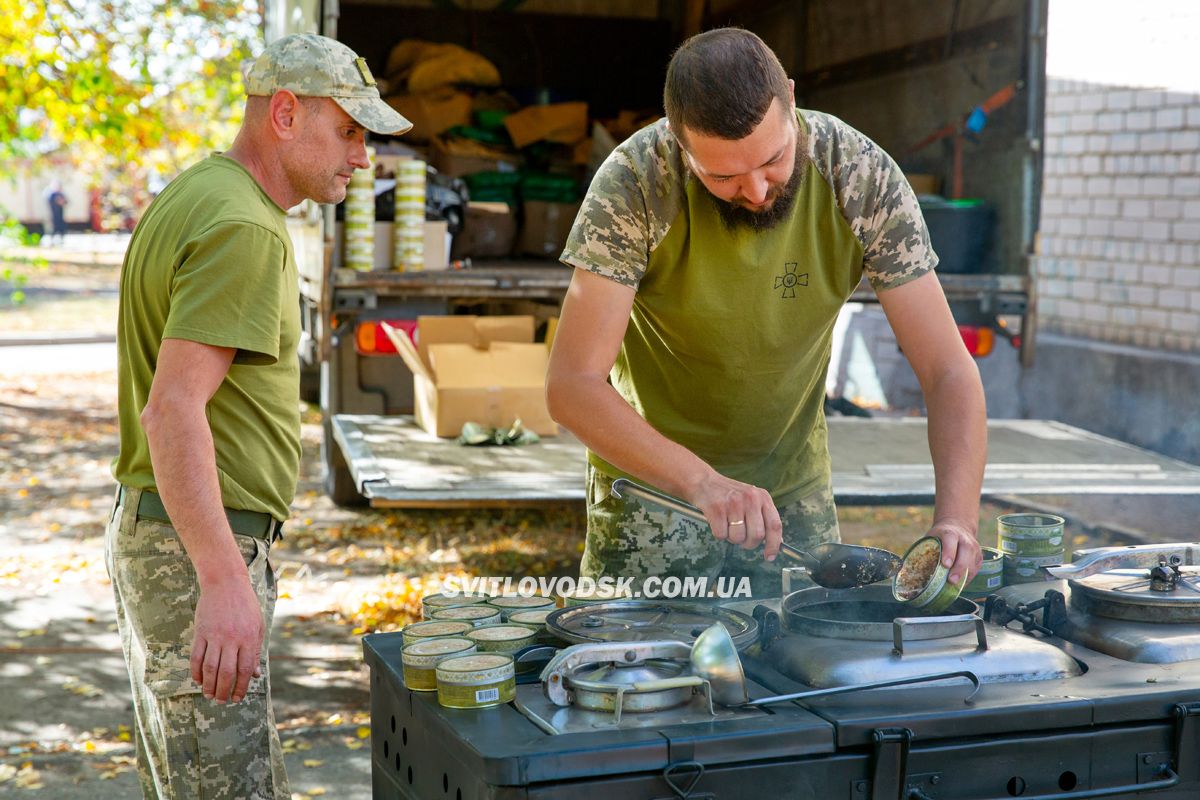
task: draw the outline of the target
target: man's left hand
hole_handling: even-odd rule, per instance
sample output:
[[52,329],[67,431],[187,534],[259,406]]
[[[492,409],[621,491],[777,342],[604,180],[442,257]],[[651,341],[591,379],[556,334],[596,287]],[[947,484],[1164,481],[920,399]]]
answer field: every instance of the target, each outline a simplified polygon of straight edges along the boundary
[[949,582],[962,587],[979,570],[982,559],[982,551],[974,532],[959,524],[950,522],[940,522],[933,525],[927,535],[940,539],[942,547],[942,564],[950,569]]

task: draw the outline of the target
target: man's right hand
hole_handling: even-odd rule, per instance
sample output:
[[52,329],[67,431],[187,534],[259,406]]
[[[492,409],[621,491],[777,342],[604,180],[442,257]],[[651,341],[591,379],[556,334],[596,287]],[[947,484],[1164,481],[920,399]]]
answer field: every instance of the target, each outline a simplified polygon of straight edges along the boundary
[[704,513],[715,538],[728,541],[745,549],[754,549],[763,544],[766,561],[773,561],[779,552],[782,539],[782,524],[778,512],[769,493],[764,489],[740,482],[714,472],[702,481],[688,499]]
[[238,702],[244,698],[250,679],[260,674],[259,662],[265,631],[259,602],[246,573],[242,572],[209,585],[202,584],[195,616],[195,634],[192,647],[191,674],[193,681],[202,686],[204,696],[219,703]]

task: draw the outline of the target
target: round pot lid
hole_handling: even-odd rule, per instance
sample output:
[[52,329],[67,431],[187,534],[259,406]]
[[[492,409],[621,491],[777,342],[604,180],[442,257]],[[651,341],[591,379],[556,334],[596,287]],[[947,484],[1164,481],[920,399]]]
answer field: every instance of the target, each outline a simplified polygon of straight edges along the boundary
[[748,615],[718,606],[697,603],[626,600],[567,607],[553,612],[546,617],[548,631],[572,644],[609,641],[676,641],[691,645],[703,630],[716,622],[724,624],[739,651],[751,645],[758,637],[758,623]]
[[1071,590],[1071,605],[1078,610],[1106,617],[1134,621],[1164,623],[1200,622],[1200,567],[1179,567],[1180,575],[1173,591],[1158,591],[1151,588],[1151,580],[1146,569],[1119,569],[1067,581]]

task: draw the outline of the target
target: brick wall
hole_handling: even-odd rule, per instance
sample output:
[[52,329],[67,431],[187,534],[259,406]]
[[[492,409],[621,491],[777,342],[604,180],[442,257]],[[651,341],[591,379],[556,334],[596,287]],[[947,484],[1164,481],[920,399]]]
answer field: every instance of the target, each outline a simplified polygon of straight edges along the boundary
[[1164,350],[1200,352],[1200,95],[1118,87],[1051,78],[1047,87],[1044,179],[1038,257],[1035,262],[1039,298],[1038,317],[1041,330]]

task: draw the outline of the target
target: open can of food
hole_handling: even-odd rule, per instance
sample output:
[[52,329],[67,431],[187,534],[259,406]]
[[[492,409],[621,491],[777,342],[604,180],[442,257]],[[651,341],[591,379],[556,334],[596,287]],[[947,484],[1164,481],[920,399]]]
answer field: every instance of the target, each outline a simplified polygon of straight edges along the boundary
[[930,614],[942,612],[957,599],[962,589],[962,584],[954,584],[949,581],[950,570],[942,564],[942,552],[940,540],[934,537],[923,537],[913,544],[904,556],[901,568],[893,579],[892,590],[895,599]]

